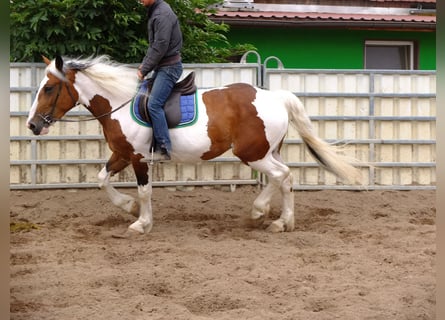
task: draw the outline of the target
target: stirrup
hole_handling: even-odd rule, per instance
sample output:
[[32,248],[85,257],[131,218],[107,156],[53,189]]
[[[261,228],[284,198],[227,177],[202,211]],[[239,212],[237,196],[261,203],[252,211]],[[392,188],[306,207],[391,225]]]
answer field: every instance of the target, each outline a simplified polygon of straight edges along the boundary
[[156,153],[151,153],[151,160],[155,162],[161,162],[170,161],[171,159],[171,158],[167,153],[155,152]]
[[149,158],[144,158],[140,159],[140,162],[146,162],[150,163],[157,162],[166,162],[171,160],[171,158],[169,154],[168,153],[164,153],[160,151],[156,152],[152,151],[154,150],[152,148]]

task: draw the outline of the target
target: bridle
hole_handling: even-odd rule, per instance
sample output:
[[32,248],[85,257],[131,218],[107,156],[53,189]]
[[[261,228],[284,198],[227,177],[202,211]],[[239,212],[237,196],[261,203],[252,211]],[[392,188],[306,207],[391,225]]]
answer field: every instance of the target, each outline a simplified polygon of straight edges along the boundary
[[75,107],[78,103],[74,97],[70,89],[66,80],[63,81],[61,81],[58,87],[58,89],[56,97],[52,105],[49,113],[45,114],[36,114],[43,120],[45,124],[50,125],[56,121],[60,120],[62,119],[57,119],[53,118],[53,116],[57,103],[58,99],[59,99],[62,87],[62,85],[64,82],[70,96],[74,103]]
[[[82,104],[77,100],[76,100],[68,85],[68,80],[64,79],[59,83],[57,94],[55,99],[51,107],[50,112],[46,114],[42,114],[38,113],[37,115],[42,119],[47,126],[49,126],[57,121],[64,122],[77,122],[97,120],[101,118],[105,117],[117,111],[122,108],[130,102],[134,98],[131,98],[123,103],[118,107],[112,110],[101,115],[83,119],[74,120],[58,118],[54,118],[53,115],[62,89],[63,83],[64,83],[69,94],[74,104],[73,107]],[[91,111],[89,106],[85,106],[85,107]]]

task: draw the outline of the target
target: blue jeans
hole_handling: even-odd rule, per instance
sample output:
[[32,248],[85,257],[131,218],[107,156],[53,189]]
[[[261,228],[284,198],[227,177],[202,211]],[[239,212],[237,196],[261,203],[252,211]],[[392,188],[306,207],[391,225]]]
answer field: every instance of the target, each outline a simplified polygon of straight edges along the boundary
[[171,143],[165,113],[163,108],[172,91],[175,84],[180,77],[183,70],[182,63],[179,62],[172,65],[161,67],[153,72],[152,79],[154,81],[150,94],[148,104],[148,109],[151,119],[153,130],[153,134],[155,150],[159,152],[160,148],[166,149],[170,154],[171,148]]

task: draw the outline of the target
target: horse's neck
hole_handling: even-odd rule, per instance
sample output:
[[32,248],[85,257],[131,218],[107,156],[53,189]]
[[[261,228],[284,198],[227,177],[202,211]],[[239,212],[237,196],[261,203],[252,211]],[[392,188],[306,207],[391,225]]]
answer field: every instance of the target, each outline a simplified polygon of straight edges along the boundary
[[79,94],[79,102],[83,104],[89,108],[93,115],[98,116],[97,113],[102,113],[103,111],[104,105],[108,105],[108,109],[110,106],[112,110],[117,108],[123,104],[127,101],[133,97],[129,94],[124,92],[111,92],[106,90],[95,82],[86,76],[79,72],[76,77],[76,81],[74,85]]

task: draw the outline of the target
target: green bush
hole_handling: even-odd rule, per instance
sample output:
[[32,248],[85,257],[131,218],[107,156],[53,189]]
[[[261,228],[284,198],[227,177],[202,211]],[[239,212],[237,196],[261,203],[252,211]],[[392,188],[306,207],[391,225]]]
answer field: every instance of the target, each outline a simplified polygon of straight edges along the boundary
[[[10,0],[10,62],[41,62],[41,54],[53,58],[56,54],[74,57],[107,54],[114,60],[126,63],[139,63],[145,54],[148,45],[147,40],[145,9],[137,0],[89,0],[85,1],[71,0]],[[228,30],[228,25],[213,23],[207,16],[209,6],[221,2],[217,0],[166,0],[177,14],[180,21],[184,38],[183,59],[184,63],[203,63],[228,61],[232,55],[232,48],[239,49],[239,44],[232,46],[227,40],[225,34]],[[247,44],[246,50],[254,49],[251,45]]]

